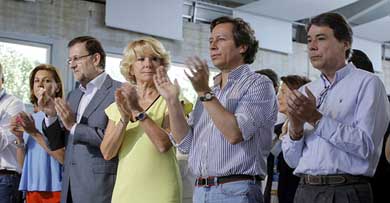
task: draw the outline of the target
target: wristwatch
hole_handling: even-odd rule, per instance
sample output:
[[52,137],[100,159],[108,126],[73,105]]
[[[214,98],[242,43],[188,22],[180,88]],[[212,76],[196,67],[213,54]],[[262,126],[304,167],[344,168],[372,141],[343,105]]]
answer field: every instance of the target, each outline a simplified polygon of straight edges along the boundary
[[214,93],[210,91],[211,92],[206,92],[204,95],[199,97],[200,101],[204,102],[206,101],[210,101],[215,97]]
[[139,112],[135,117],[136,120],[138,121],[142,121],[146,119],[147,117],[147,116],[146,112]]
[[24,148],[25,147],[25,143],[23,142],[18,142],[18,140],[14,140],[13,144],[18,148]]

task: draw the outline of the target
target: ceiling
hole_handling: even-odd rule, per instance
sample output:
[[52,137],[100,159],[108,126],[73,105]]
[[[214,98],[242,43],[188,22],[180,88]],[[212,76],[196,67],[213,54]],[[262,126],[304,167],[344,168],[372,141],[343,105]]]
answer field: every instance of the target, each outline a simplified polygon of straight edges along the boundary
[[[197,0],[233,8],[256,15],[269,17],[290,22],[306,22],[308,18],[319,14],[323,12],[333,11],[343,14],[353,27],[355,35],[362,38],[379,42],[390,42],[390,0],[306,0],[225,0]],[[104,4],[108,0],[84,0]]]
[[220,4],[228,2],[233,2],[239,5],[235,9],[253,14],[296,23],[307,22],[308,17],[309,18],[324,12],[337,12],[344,15],[352,26],[355,36],[366,39],[378,42],[390,42],[390,0],[333,0],[331,1],[323,0],[244,0],[207,0]]

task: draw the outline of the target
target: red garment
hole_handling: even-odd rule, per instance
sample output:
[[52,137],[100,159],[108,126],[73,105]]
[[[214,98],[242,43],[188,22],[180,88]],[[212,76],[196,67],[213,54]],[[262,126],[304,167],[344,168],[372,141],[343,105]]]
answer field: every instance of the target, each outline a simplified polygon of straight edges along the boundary
[[27,192],[26,197],[26,202],[29,203],[60,203],[60,198],[61,192],[49,192],[35,191],[33,192]]

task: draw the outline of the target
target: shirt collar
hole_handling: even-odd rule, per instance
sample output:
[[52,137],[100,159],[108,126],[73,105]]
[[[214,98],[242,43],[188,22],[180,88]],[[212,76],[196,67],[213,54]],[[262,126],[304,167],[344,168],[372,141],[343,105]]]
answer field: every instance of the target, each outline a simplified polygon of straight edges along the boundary
[[338,82],[340,81],[344,78],[350,73],[352,69],[356,68],[352,63],[348,63],[342,68],[337,71],[336,71],[333,83],[330,83],[330,82],[323,73],[320,76],[323,82],[325,87],[329,87],[334,85]]
[[91,89],[91,90],[95,88],[98,89],[100,89],[104,82],[107,76],[107,73],[103,72],[100,74],[88,83],[87,84],[85,89],[80,83],[79,88],[83,93],[86,93],[86,91]]
[[[231,80],[236,80],[240,78],[242,74],[250,71],[249,65],[247,64],[243,64],[239,66],[231,71],[228,76],[228,81]],[[221,81],[221,73],[220,73],[214,77],[214,86],[216,85],[220,85]]]

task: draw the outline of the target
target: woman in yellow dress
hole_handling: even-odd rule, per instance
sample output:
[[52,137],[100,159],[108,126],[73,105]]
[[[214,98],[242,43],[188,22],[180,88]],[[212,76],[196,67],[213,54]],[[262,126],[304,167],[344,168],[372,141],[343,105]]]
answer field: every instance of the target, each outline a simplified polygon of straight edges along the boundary
[[112,199],[113,203],[123,202],[142,203],[180,203],[182,200],[182,185],[180,173],[175,154],[175,149],[172,145],[168,136],[169,122],[165,100],[160,96],[153,81],[153,77],[156,73],[156,69],[161,66],[168,68],[170,62],[169,55],[161,43],[155,39],[151,38],[143,38],[128,44],[124,51],[124,55],[121,64],[121,73],[131,83],[126,83],[120,88],[118,88],[115,94],[115,102],[105,110],[109,118],[109,122],[100,149],[105,159],[109,160],[118,156],[119,160],[116,182],[114,188]]

